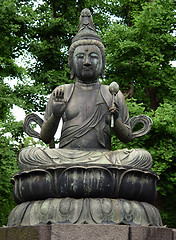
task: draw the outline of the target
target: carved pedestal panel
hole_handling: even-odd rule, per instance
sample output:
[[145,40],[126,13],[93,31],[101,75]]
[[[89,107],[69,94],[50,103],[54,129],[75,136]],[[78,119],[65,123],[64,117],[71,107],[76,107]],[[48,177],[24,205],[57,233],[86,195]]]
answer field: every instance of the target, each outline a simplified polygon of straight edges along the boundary
[[23,226],[43,224],[64,223],[71,224],[120,224],[131,225],[154,226],[162,226],[162,222],[158,211],[155,207],[150,204],[143,202],[125,200],[125,199],[94,198],[75,199],[71,198],[49,198],[49,199],[37,201],[25,202],[18,205],[11,213],[9,217],[8,226]]

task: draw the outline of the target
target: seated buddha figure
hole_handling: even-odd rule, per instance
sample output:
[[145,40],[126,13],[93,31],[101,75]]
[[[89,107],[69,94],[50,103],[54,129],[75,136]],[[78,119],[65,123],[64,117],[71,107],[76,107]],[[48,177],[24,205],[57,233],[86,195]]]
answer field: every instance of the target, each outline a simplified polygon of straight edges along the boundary
[[[71,78],[76,80],[73,84],[66,84],[55,88],[51,95],[46,107],[44,118],[44,122],[41,128],[40,137],[45,143],[49,143],[53,139],[58,127],[61,118],[63,123],[60,140],[59,149],[53,149],[38,147],[31,147],[23,149],[19,155],[19,164],[21,170],[36,167],[43,167],[52,165],[71,164],[103,164],[124,165],[141,168],[150,169],[152,165],[152,157],[148,151],[141,149],[124,149],[111,151],[111,128],[119,140],[126,143],[134,139],[130,122],[128,109],[123,94],[117,88],[114,95],[110,90],[109,86],[103,85],[99,79],[104,77],[105,61],[105,49],[101,39],[95,31],[91,15],[89,9],[84,9],[81,14],[78,34],[73,39],[69,51],[69,64],[71,71]],[[118,85],[114,85],[116,89]]]

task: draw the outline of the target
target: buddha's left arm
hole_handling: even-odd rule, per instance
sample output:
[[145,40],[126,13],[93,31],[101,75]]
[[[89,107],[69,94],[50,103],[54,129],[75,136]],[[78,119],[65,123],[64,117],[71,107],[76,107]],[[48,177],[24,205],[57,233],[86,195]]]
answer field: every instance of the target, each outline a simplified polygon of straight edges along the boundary
[[129,142],[133,140],[132,135],[131,127],[130,126],[123,123],[117,118],[115,121],[115,124],[113,128],[112,128],[114,133],[119,139],[121,141],[125,143]]

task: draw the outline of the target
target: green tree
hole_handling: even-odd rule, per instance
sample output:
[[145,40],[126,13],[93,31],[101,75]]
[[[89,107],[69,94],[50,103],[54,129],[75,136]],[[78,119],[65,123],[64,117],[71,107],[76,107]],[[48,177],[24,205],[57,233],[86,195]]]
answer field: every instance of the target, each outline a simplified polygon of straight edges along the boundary
[[9,134],[9,128],[12,123],[14,130],[19,124],[15,122],[10,112],[14,102],[13,91],[9,85],[5,82],[4,78],[7,77],[11,78],[18,77],[22,76],[23,72],[22,68],[17,66],[15,62],[15,58],[19,56],[21,50],[22,44],[22,38],[24,31],[25,19],[19,15],[18,7],[15,1],[11,0],[5,0],[0,2],[0,13],[1,11],[0,20],[0,43],[1,41],[0,48],[0,137],[0,202],[0,225],[5,224],[7,220],[8,215],[15,204],[14,204],[12,196],[12,186],[10,183],[10,179],[15,171],[17,171],[17,153],[19,149],[15,143],[13,138]]
[[[19,150],[16,145],[10,142],[13,140],[11,137],[4,135],[4,129],[2,130],[1,128],[0,148],[0,225],[6,224],[7,218],[10,212],[15,205],[12,195],[12,184],[10,184],[10,180],[14,172],[16,172],[18,168],[17,167],[17,154]],[[2,125],[0,122],[0,127],[2,127]]]
[[135,115],[145,114],[151,117],[153,121],[153,125],[150,134],[142,138],[134,140],[131,144],[125,145],[114,139],[113,144],[113,149],[122,148],[126,146],[130,148],[138,147],[147,149],[153,155],[153,168],[159,175],[161,180],[158,187],[159,193],[159,198],[157,204],[161,211],[164,223],[171,227],[175,226],[176,217],[174,213],[176,210],[176,196],[174,190],[176,186],[176,164],[174,160],[175,155],[174,148],[176,135],[175,124],[176,123],[175,116],[176,107],[174,98],[176,94],[175,88],[176,76],[176,70],[170,62],[176,60],[175,41],[174,32],[176,24],[175,13],[176,4],[174,0],[164,1],[160,0],[146,1],[137,1],[137,6],[135,1],[125,0],[121,0],[116,8],[116,16],[121,18],[120,22],[115,22],[108,30],[104,30],[104,39],[107,51],[107,55],[106,84],[114,81],[118,82],[122,91],[126,97],[131,117]]

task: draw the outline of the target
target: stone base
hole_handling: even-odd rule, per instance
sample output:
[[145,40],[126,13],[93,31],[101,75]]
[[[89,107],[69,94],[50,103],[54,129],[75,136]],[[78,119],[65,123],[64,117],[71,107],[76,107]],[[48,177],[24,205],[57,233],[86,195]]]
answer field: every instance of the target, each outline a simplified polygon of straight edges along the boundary
[[176,229],[163,228],[159,227],[144,227],[117,225],[108,225],[104,224],[100,225],[92,225],[84,224],[80,225],[74,224],[76,225],[70,224],[54,224],[50,225],[40,225],[36,226],[16,227],[10,227],[0,228],[0,239],[3,240],[77,240],[75,239],[84,240],[90,239],[93,240],[176,240]]

